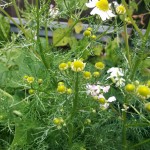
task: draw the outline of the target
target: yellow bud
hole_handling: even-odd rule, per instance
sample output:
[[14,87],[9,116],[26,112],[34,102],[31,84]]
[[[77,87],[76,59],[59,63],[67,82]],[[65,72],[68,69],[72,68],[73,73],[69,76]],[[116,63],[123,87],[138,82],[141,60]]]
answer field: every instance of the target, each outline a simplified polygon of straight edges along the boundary
[[98,72],[93,72],[93,76],[95,77],[99,77],[100,75],[100,73]]
[[150,102],[149,102],[144,105],[144,106],[146,110],[150,112]]
[[60,93],[65,93],[66,91],[66,87],[64,85],[60,85],[57,87],[57,91]]
[[34,81],[34,77],[27,77],[27,82],[29,83],[33,83]]
[[94,41],[96,39],[96,35],[92,35],[91,37]]
[[104,98],[100,98],[99,100],[98,98],[98,102],[102,103],[100,104],[105,104],[106,100]]
[[38,83],[41,84],[43,83],[43,79],[38,79]]
[[28,91],[30,95],[34,94],[36,92],[32,89],[28,89],[30,90]]
[[67,89],[67,94],[72,94],[72,89],[68,88],[70,89]]
[[87,30],[85,30],[83,34],[85,36],[91,36],[91,31]]
[[128,92],[133,92],[135,90],[135,86],[132,84],[128,84],[125,86],[125,90]]
[[86,71],[84,72],[83,73],[83,77],[86,79],[90,79],[92,76],[90,72]]
[[103,62],[97,62],[95,65],[96,68],[101,70],[104,69],[105,65]]
[[87,30],[92,31],[92,28],[90,27],[88,27]]

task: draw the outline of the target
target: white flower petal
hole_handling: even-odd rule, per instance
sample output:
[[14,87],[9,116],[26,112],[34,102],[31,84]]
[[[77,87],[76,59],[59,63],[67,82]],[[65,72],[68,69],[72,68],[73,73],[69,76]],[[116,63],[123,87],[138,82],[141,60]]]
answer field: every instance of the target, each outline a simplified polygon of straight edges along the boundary
[[96,6],[96,2],[99,0],[89,0],[89,3],[86,3],[86,5],[88,8],[92,8]]
[[110,103],[117,100],[116,99],[113,95],[112,97],[109,97],[107,101],[107,102],[111,102]]
[[98,13],[99,9],[95,7],[96,8],[92,8],[94,9],[89,13],[92,15],[98,14],[97,11]]
[[113,14],[111,10],[108,10],[107,13],[109,16],[110,17],[114,17],[117,16]]

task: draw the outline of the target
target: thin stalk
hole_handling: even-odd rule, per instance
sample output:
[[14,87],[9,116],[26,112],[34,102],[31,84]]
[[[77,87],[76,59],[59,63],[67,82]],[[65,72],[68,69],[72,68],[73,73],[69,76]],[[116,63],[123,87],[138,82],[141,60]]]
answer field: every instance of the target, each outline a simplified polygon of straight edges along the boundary
[[128,39],[127,26],[127,25],[124,21],[124,26],[125,40],[125,45],[126,55],[129,65],[130,70],[132,68],[130,54],[129,46]]
[[41,58],[44,65],[48,70],[49,68],[49,67],[46,61],[42,47],[40,40],[39,33],[40,28],[39,17],[39,0],[36,0],[36,12],[37,16],[36,20],[37,26],[37,35],[36,33],[37,38],[37,42],[39,49]]
[[7,19],[9,19],[13,22],[16,27],[22,31],[26,38],[28,38],[29,37],[24,29],[25,28],[23,28],[17,24],[13,18],[2,8],[0,6],[0,11],[5,15],[9,18]]
[[76,112],[78,104],[78,98],[79,86],[78,88],[79,76],[78,78],[79,75],[77,71],[76,75],[75,88],[75,96],[73,100],[73,110],[72,115],[74,116]]
[[127,115],[126,111],[123,111],[123,122],[122,135],[122,139],[123,147],[122,148],[123,150],[127,150],[127,139],[126,141],[127,137],[127,133],[126,135],[127,130],[126,125],[127,119]]
[[19,20],[21,27],[22,29],[23,27],[22,20],[20,15],[18,7],[15,0],[13,0],[13,4],[15,9],[16,14]]
[[69,122],[71,122],[69,126],[69,148],[73,147],[72,146],[72,142],[74,134],[74,120],[76,116],[75,116],[77,112],[78,103],[78,99],[79,87],[79,79],[78,75],[79,76],[77,71],[76,75],[75,84],[75,95],[73,101],[73,105],[70,119],[71,121]]
[[149,143],[150,141],[150,137],[149,139],[141,141],[141,142],[132,146],[131,148],[135,148],[146,143]]
[[[127,125],[126,127],[127,121],[127,111],[123,111],[122,114],[123,121],[122,124],[123,122],[122,131],[122,150],[127,150]],[[128,97],[126,96],[124,100],[124,104],[127,104],[127,101]]]
[[125,6],[126,12],[128,16],[129,17],[132,24],[141,37],[142,39],[143,35],[141,31],[138,27],[134,20],[133,19],[131,14],[129,10],[126,2],[124,1],[126,0],[122,0],[122,4]]

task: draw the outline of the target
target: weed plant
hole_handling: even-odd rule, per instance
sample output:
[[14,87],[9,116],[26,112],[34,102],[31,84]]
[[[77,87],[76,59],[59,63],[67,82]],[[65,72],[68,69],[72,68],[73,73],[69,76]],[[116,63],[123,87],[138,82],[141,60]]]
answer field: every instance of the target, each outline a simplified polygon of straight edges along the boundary
[[[139,4],[143,1],[147,13],[139,15],[150,15],[149,10],[150,3],[146,0],[137,2],[133,0],[127,4],[125,0],[110,2],[106,0],[55,0],[55,6],[51,5],[51,0],[36,0],[35,4],[31,4],[26,0],[24,0],[25,5],[25,9],[21,10],[17,5],[16,1],[0,1],[0,79],[0,150],[105,150],[146,150],[150,149],[150,39],[150,21],[144,30],[140,29],[133,15],[138,9]],[[19,22],[19,23],[5,11],[5,7],[14,6]],[[10,21],[14,23],[19,30],[17,34],[10,31]],[[68,25],[62,27],[59,20],[65,20]],[[53,35],[52,40],[48,39],[50,30]],[[44,37],[40,37],[41,29],[44,29]],[[86,15],[90,7],[90,14]],[[132,28],[132,32],[128,31]]]

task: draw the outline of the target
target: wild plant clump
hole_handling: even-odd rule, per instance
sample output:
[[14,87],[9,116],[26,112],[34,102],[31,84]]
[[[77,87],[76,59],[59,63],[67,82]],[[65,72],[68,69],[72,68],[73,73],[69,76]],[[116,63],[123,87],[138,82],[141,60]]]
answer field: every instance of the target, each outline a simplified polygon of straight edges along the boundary
[[[28,0],[24,0],[24,9],[19,8],[16,1],[0,1],[0,78],[0,149],[5,150],[95,150],[146,150],[150,149],[150,51],[150,22],[144,25],[144,17],[150,15],[149,10],[150,3],[146,1],[138,1],[134,0],[127,2],[124,0],[120,1],[96,0],[82,0],[78,1],[74,0],[36,0],[31,4]],[[18,19],[16,19],[10,16],[5,9],[13,6]],[[134,16],[134,13],[140,12],[140,7],[142,2],[146,12]],[[10,23],[14,25],[17,29],[16,33],[13,32]],[[137,19],[140,19],[140,26]],[[142,23],[143,29],[141,27]]]

